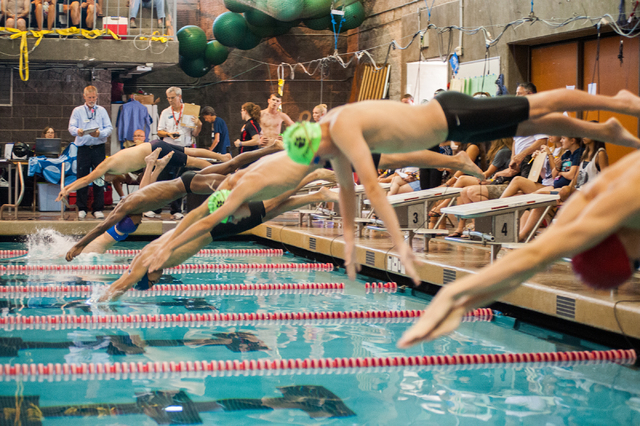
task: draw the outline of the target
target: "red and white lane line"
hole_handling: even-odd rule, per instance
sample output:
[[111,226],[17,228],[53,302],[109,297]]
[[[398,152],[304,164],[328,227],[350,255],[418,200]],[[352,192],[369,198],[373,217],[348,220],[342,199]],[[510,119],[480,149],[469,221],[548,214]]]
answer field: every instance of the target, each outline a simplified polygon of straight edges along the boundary
[[[222,284],[218,285],[212,284],[157,284],[148,290],[142,291],[132,289],[125,293],[127,297],[177,296],[213,295],[224,294],[280,294],[338,292],[343,292],[345,287],[344,283],[261,283],[257,284]],[[80,285],[76,286],[62,285],[29,285],[25,286],[0,286],[0,295],[10,297],[26,297],[67,296],[72,297],[89,296],[93,294],[92,285]]]
[[375,282],[369,283],[368,281],[365,285],[365,289],[367,294],[371,292],[374,293],[380,293],[384,292],[389,293],[393,293],[397,292],[398,286],[396,282],[389,282],[385,283],[381,282]]
[[427,370],[445,370],[507,367],[514,368],[526,366],[558,366],[562,367],[585,364],[615,363],[622,364],[631,364],[636,360],[635,350],[610,350],[603,351],[464,355],[421,356],[370,358],[345,358],[257,360],[142,362],[88,363],[74,364],[46,364],[41,363],[0,365],[0,380],[4,381],[17,380],[38,381],[47,379],[52,381],[65,380],[125,379],[167,377],[195,377],[210,376],[318,374],[334,373],[338,374],[389,371],[395,368]]
[[[284,256],[284,250],[280,249],[201,249],[195,256],[203,257],[216,256],[251,256],[255,255],[264,256]],[[28,250],[0,250],[0,258],[20,256],[28,254]],[[120,256],[127,256],[140,254],[141,250],[107,250],[105,253]]]
[[[160,328],[181,326],[185,327],[245,325],[261,325],[277,323],[307,323],[320,321],[324,323],[397,322],[411,322],[420,316],[423,311],[417,310],[395,310],[391,311],[345,311],[323,312],[287,312],[265,313],[207,313],[153,314],[109,315],[101,316],[79,315],[39,316],[11,316],[0,318],[0,329],[8,330],[37,329],[66,329],[85,328],[92,329],[115,328]],[[489,309],[477,309],[466,314],[462,321],[468,322],[481,321],[491,321],[493,317],[493,311]]]
[[[261,271],[279,271],[294,270],[317,271],[332,271],[335,266],[331,263],[284,263],[270,264],[259,263],[255,264],[182,264],[175,267],[163,269],[164,273],[205,273],[213,271],[229,271],[238,272]],[[8,265],[6,266],[0,265],[0,274],[23,274],[64,273],[74,272],[98,274],[107,274],[120,273],[128,269],[130,265],[122,264],[110,264],[106,265]]]

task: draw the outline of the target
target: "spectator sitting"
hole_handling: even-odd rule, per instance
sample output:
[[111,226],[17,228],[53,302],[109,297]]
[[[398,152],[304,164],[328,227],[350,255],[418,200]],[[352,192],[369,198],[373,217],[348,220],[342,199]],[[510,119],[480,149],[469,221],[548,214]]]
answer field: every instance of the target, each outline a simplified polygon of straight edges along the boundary
[[29,14],[30,8],[30,4],[29,0],[3,0],[1,8],[2,14],[5,18],[5,26],[8,28],[16,28],[21,31],[25,31],[27,30],[25,17]]
[[32,12],[38,27],[38,31],[43,31],[43,24],[46,20],[47,24],[47,30],[51,30],[56,20],[57,13],[56,6],[56,0],[35,0],[32,2],[35,6]]
[[69,17],[71,22],[66,25],[71,26],[85,28],[93,28],[94,7],[94,0],[64,0],[64,5],[63,9],[65,12],[69,11]]
[[[474,143],[464,143],[458,145],[458,152],[464,151],[475,164],[483,170],[486,170],[486,155],[485,148],[483,143],[478,144]],[[440,209],[447,206],[451,200],[443,200],[429,212],[429,228],[432,228],[436,224],[439,217],[441,216]],[[458,170],[444,185],[448,187],[453,186],[458,187],[456,184],[460,178],[465,174]],[[477,182],[477,179],[473,179]]]
[[[576,190],[580,190],[588,181],[592,180],[604,169],[609,166],[608,157],[605,148],[605,144],[599,141],[595,141],[587,138],[583,138],[584,150],[580,159],[580,163],[572,179],[570,184],[563,187],[558,191],[561,202],[566,201],[569,196]],[[544,212],[544,209],[538,208],[524,214],[521,219],[521,224],[519,233],[519,237],[521,241],[526,239],[528,235],[535,226]],[[538,189],[535,193],[551,193],[550,187]]]
[[412,192],[420,189],[420,182],[418,176],[418,167],[407,167],[395,172],[391,180],[391,186],[387,196],[398,194]]
[[208,150],[222,154],[226,154],[229,152],[230,142],[228,128],[224,120],[218,117],[213,107],[205,106],[201,112],[203,120],[212,124],[212,143]]
[[[487,157],[491,162],[491,164],[484,173],[485,179],[481,184],[488,184],[488,179],[497,173],[508,168],[511,157],[511,153],[513,142],[513,138],[504,138],[492,141]],[[466,195],[466,188],[477,185],[478,181],[475,177],[469,176],[461,176],[456,182],[453,187],[464,188],[457,200],[458,205],[466,204],[472,202]],[[467,220],[460,219],[456,228],[449,236],[452,237],[462,237],[465,225]]]
[[131,6],[129,11],[130,25],[131,28],[137,28],[136,22],[135,18],[138,13],[140,6],[140,2],[142,1],[142,7],[151,9],[152,5],[156,12],[158,20],[158,28],[164,28],[165,9],[164,0],[137,0],[133,0],[133,5]]
[[55,131],[53,128],[53,127],[48,126],[44,128],[41,134],[41,138],[45,138],[50,139],[55,138]]

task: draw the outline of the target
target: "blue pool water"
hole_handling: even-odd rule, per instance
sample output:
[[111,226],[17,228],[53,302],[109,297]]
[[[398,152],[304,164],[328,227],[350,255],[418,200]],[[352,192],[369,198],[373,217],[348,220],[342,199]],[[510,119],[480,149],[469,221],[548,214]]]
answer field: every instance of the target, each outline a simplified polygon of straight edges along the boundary
[[[348,369],[304,372],[279,371],[260,374],[248,372],[227,376],[203,376],[168,373],[144,376],[35,378],[22,381],[0,378],[0,425],[12,424],[16,406],[31,407],[20,412],[22,425],[64,425],[248,424],[351,425],[476,425],[530,425],[640,424],[640,374],[630,366],[603,364],[569,366],[491,366],[465,370],[453,368],[389,368],[381,371]],[[51,363],[173,362],[203,360],[262,360],[352,357],[369,357],[603,350],[608,348],[524,324],[502,316],[490,322],[467,322],[451,335],[401,352],[394,344],[412,321],[396,320],[237,323],[139,328],[125,325],[91,328],[0,330],[0,364]],[[346,282],[346,289],[332,292],[233,294],[126,296],[113,305],[98,307],[86,304],[86,298],[67,296],[10,297],[0,300],[2,316],[148,314],[354,311],[423,309],[429,298],[415,297],[407,293],[365,292],[364,279],[349,283],[342,272],[308,271],[254,271],[247,272],[175,273],[163,276],[161,283],[188,284]],[[96,289],[115,280],[118,275],[58,274],[0,275],[0,285],[66,284],[71,285],[92,284]],[[244,263],[307,263],[311,261],[287,255],[280,257],[258,256],[197,257],[189,262]],[[127,264],[132,257],[105,256],[83,256],[73,263]],[[51,264],[64,263],[43,250],[36,259],[22,258],[7,262]],[[258,248],[253,242],[224,242],[210,248]],[[145,243],[125,243],[117,248],[134,249],[143,247]],[[0,249],[23,248],[15,245],[0,244]]]

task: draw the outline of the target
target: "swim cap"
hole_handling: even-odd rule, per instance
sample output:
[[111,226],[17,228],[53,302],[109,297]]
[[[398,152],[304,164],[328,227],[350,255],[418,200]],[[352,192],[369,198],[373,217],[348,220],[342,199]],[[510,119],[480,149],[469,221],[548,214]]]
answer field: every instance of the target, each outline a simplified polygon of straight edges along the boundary
[[295,162],[300,164],[309,165],[315,156],[320,143],[322,134],[319,123],[311,123],[307,121],[302,121],[294,124],[286,129],[283,135],[283,139],[285,150],[290,158]]
[[611,289],[619,286],[631,278],[633,271],[632,267],[624,246],[616,234],[613,234],[597,245],[588,250],[573,257],[571,262],[574,271],[586,285],[599,289]]
[[[212,214],[223,205],[225,201],[228,197],[232,191],[226,190],[218,190],[211,194],[208,200],[208,206],[210,214]],[[225,223],[228,221],[229,217],[225,217],[220,223]]]

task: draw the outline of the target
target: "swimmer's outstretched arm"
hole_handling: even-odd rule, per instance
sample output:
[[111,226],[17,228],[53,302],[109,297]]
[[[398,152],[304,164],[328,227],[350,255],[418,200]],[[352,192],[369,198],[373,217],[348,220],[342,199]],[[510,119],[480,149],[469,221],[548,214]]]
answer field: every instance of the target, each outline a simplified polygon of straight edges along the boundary
[[[511,252],[491,265],[482,269],[478,274],[469,275],[453,283],[443,287],[425,310],[417,323],[404,333],[397,345],[402,348],[406,348],[424,340],[431,340],[451,332],[457,328],[466,312],[494,301],[518,287],[521,283],[547,267],[560,258],[571,257],[596,245],[625,225],[630,219],[636,219],[640,210],[640,200],[636,193],[623,183],[631,179],[640,179],[640,172],[634,171],[615,181],[591,200],[582,192],[576,193],[563,207],[556,223],[549,227],[542,235],[520,249]],[[617,209],[611,209],[611,205],[615,205]],[[571,218],[561,220],[563,216]]]
[[[156,253],[156,254],[147,264],[149,267],[149,272],[153,272],[162,268],[165,263],[177,248],[190,242],[199,237],[203,234],[208,233],[225,218],[233,214],[242,204],[251,199],[262,189],[259,184],[250,184],[246,182],[248,184],[240,185],[233,189],[223,205],[213,213],[196,222],[178,236],[178,229],[175,231],[173,240]],[[208,213],[207,201],[199,209],[205,205]]]
[[110,171],[117,160],[115,154],[114,156],[107,158],[103,161],[91,172],[87,175],[66,186],[59,194],[55,201],[61,201],[63,197],[67,197],[69,193],[85,187],[95,180],[101,177]]

